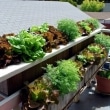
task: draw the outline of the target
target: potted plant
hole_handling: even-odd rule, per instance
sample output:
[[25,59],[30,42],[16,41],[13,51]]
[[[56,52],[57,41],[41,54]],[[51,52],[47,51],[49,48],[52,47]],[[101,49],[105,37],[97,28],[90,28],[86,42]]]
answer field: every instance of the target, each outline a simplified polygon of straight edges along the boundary
[[101,70],[100,69],[96,75],[97,82],[96,91],[97,91],[104,94],[110,94],[110,70],[102,69]]

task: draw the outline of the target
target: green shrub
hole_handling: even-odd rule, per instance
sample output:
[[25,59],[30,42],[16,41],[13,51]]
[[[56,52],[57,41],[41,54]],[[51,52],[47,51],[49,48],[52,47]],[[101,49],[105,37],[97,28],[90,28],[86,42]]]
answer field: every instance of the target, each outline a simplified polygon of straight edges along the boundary
[[83,11],[96,12],[97,12],[101,11],[104,7],[105,6],[104,2],[100,2],[99,0],[84,0],[82,4],[81,5],[80,9]]

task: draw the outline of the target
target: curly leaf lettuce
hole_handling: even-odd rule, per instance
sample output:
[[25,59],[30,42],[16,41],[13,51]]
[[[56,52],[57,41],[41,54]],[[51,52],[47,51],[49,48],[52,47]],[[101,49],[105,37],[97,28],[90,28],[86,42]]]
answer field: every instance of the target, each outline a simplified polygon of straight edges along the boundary
[[8,41],[12,47],[13,51],[14,52],[21,55],[23,61],[26,62],[31,62],[36,60],[37,59],[44,57],[45,53],[46,52],[44,52],[42,47],[44,46],[46,41],[45,40],[41,35],[37,35],[36,33],[36,35],[32,33],[30,33],[24,30],[23,29],[20,33],[15,36],[11,36],[7,37]]

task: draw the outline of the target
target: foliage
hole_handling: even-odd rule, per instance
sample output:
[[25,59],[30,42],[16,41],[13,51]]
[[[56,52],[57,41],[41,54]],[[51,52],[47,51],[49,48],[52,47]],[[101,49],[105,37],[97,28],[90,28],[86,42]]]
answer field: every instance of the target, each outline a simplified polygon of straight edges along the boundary
[[86,59],[87,63],[94,62],[95,60],[94,54],[90,52],[86,47],[81,53],[81,55],[83,55]]
[[86,64],[87,62],[86,56],[82,55],[84,54],[79,54],[78,56],[77,54],[77,59],[82,62],[84,63],[82,64]]
[[102,45],[103,46],[108,50],[110,49],[110,36],[108,35],[103,34],[105,33],[98,33],[100,34],[96,34],[94,39],[94,43],[95,42]]
[[73,0],[61,0],[59,1],[68,2],[74,6],[77,6],[77,2]]
[[[28,86],[30,91],[30,99],[32,99],[33,101],[41,101],[45,99],[47,94],[48,95],[50,91],[50,90],[49,90],[47,82],[44,82],[43,78],[42,79],[38,79],[34,81],[34,83],[33,84],[31,84]],[[46,92],[45,92],[46,91]],[[46,94],[45,94],[46,93]]]
[[109,79],[110,79],[110,70],[107,70],[104,69],[100,70],[97,74],[102,77]]
[[63,19],[59,21],[58,22],[58,27],[57,25],[58,30],[59,30],[65,34],[65,36],[66,34],[69,40],[70,41],[71,41],[78,37],[79,35],[79,29],[75,21],[71,19]]
[[107,52],[105,48],[105,47],[102,46],[102,45],[94,43],[93,43],[91,44],[87,47],[88,50],[93,53],[95,58],[95,62],[100,62],[101,59],[105,57],[107,57]]
[[39,26],[33,26],[29,28],[29,32],[38,32],[43,33],[48,31],[49,29],[48,25],[49,24],[45,23]]
[[87,23],[88,21],[88,23],[93,25],[94,29],[95,29],[99,28],[99,24],[98,20],[93,18],[90,18],[85,20]]
[[97,12],[101,11],[104,7],[105,6],[104,2],[100,2],[99,0],[84,0],[82,4],[81,3],[81,8],[79,8],[83,11],[96,12]]
[[94,30],[98,28],[99,28],[99,24],[98,20],[97,20],[93,18],[89,18],[81,21],[78,21],[77,24],[79,28],[79,32],[80,32],[82,36],[88,35],[89,34]]
[[83,4],[81,3],[85,0],[74,0],[76,1],[78,5]]
[[79,24],[86,32],[88,35],[92,30],[90,26],[89,23],[84,20],[82,21],[80,21]]
[[90,45],[87,47],[89,51],[94,53],[101,54],[102,50],[103,51],[100,47],[99,45]]
[[[51,103],[55,103],[58,104],[58,100],[59,92],[58,90],[53,90],[51,85],[51,81],[50,83],[48,80],[46,80],[44,76],[41,77],[35,80],[31,83],[29,85],[28,84],[26,88],[23,88],[21,92],[23,97],[22,98],[23,105],[26,109],[27,107],[27,110],[31,108],[42,110],[44,109],[47,110],[47,105]],[[24,102],[26,103],[28,104],[24,104]],[[28,100],[25,100],[26,99]]]
[[89,45],[77,55],[76,59],[82,62],[84,67],[85,66],[88,64],[93,64],[93,61],[95,65],[96,64],[100,63],[100,60],[105,57],[107,57],[107,52],[105,48],[105,47],[102,46],[102,45],[95,43],[93,43]]
[[54,87],[55,88],[59,90],[60,92],[60,94],[66,94],[77,89],[78,83],[80,81],[80,77],[78,73],[79,73],[79,70],[77,66],[76,67],[76,63],[71,60],[61,60],[63,61],[59,61],[58,60],[57,65],[55,68],[53,65],[49,64],[47,66],[45,69],[46,70],[46,74],[45,74],[46,76],[51,82]]
[[8,41],[12,47],[13,51],[18,54],[21,55],[23,61],[27,62],[31,62],[36,60],[36,59],[44,57],[45,53],[42,48],[45,44],[45,39],[40,35],[29,33],[27,31],[23,30],[20,32],[15,36],[11,36],[7,37]]
[[[81,79],[83,79],[84,78],[85,70],[84,66],[83,61],[81,61],[76,58],[75,60],[76,64],[79,69],[80,80]],[[85,61],[85,63],[86,63],[86,62]]]

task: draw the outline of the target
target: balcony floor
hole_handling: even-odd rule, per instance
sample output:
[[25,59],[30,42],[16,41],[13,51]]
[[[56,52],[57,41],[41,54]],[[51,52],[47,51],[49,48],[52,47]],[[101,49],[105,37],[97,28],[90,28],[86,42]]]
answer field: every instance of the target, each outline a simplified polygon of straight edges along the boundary
[[110,95],[103,95],[95,91],[95,87],[94,84],[91,88],[87,88],[81,95],[80,97],[80,101],[77,103],[72,103],[68,110],[110,110]]

